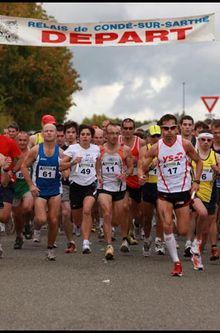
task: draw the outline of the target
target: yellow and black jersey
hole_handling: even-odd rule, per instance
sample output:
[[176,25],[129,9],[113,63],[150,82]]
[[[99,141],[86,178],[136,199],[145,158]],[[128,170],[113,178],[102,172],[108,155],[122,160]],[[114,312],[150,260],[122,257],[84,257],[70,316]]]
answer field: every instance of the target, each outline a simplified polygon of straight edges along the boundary
[[[156,167],[152,168],[154,167],[151,168],[151,166],[149,169],[147,183],[157,183],[158,177],[158,168]],[[147,150],[151,150],[150,149],[152,146],[149,142],[147,145]],[[154,161],[157,159],[155,156]]]
[[[202,201],[206,202],[210,202],[211,200],[214,184],[215,186],[215,173],[212,168],[213,165],[217,165],[217,161],[215,153],[211,148],[208,158],[204,160],[202,160],[203,164],[203,170],[200,179],[200,185],[199,189],[196,194],[196,196],[200,198]],[[196,166],[196,165],[194,161],[192,161],[192,167],[195,174]]]

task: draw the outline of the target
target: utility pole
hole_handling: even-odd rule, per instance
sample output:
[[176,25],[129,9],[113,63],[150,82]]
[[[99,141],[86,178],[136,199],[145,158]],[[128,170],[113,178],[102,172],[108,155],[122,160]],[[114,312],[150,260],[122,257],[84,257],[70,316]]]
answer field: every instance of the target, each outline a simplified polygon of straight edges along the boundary
[[183,113],[185,113],[185,82],[182,82],[182,95],[183,101],[182,99],[183,105],[182,104],[183,107]]

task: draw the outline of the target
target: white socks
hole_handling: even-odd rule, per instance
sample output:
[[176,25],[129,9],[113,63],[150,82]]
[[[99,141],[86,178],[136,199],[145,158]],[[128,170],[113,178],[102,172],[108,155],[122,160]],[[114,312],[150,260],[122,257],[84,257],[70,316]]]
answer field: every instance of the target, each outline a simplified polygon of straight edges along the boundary
[[105,219],[100,217],[99,220],[99,228],[102,227],[103,227],[104,220]]
[[173,233],[169,234],[165,234],[164,232],[164,239],[165,243],[170,255],[173,262],[175,262],[180,261],[178,255],[176,247],[176,241]]

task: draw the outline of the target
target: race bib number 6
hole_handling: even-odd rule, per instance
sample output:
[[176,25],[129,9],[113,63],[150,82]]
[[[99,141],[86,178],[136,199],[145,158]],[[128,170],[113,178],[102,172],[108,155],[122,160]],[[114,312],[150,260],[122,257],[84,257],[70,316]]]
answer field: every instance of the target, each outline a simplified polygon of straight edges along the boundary
[[205,181],[209,182],[213,180],[213,173],[212,169],[207,169],[209,170],[203,169],[203,171],[200,179],[201,181]]

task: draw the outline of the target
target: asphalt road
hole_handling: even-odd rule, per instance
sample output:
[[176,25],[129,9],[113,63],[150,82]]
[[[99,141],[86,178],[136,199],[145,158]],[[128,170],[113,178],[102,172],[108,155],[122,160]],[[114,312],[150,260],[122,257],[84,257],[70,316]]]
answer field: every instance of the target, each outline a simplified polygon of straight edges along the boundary
[[41,243],[37,244],[30,240],[25,240],[22,250],[13,250],[15,235],[1,235],[1,241],[4,251],[4,258],[0,260],[0,330],[220,330],[220,261],[209,262],[209,246],[207,246],[207,252],[203,255],[204,271],[200,272],[193,270],[191,261],[183,258],[184,239],[179,239],[180,247],[179,251],[183,264],[183,277],[172,277],[170,273],[173,267],[169,255],[159,256],[154,253],[148,258],[142,256],[142,241],[137,245],[131,247],[130,253],[124,254],[119,252],[120,242],[119,230],[117,230],[117,239],[114,243],[115,253],[115,260],[107,262],[104,258],[105,244],[97,240],[97,233],[92,233],[92,254],[81,254],[82,238],[76,238],[78,252],[73,254],[64,254],[66,239],[64,235],[58,235],[57,260],[53,262],[45,261],[46,249],[46,230],[44,230]]

